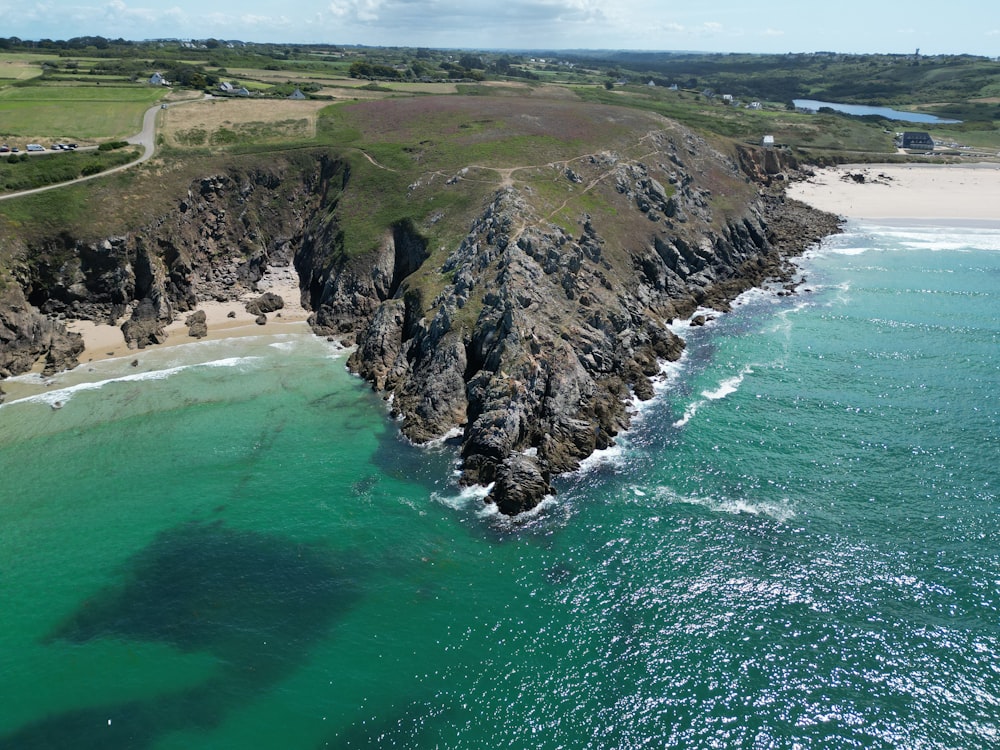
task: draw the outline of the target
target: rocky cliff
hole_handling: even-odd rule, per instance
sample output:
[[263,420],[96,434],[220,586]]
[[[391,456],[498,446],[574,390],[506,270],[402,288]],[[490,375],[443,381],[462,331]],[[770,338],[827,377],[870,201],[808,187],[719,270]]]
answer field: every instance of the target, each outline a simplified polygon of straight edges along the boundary
[[203,300],[235,300],[254,289],[269,264],[287,265],[302,246],[311,222],[318,221],[329,185],[335,185],[342,163],[324,154],[311,154],[261,167],[235,167],[198,179],[142,227],[99,239],[79,239],[68,232],[28,243],[15,236],[3,237],[8,283],[0,291],[0,377],[23,372],[44,357],[49,371],[74,365],[82,347],[79,335],[67,334],[63,321],[76,319],[121,326],[126,341],[136,349],[163,342],[165,326]]
[[[507,188],[498,192],[463,240],[435,271],[448,281],[431,299],[417,284],[395,295],[383,282],[367,299],[368,322],[359,331],[350,366],[388,396],[405,434],[417,443],[442,436],[457,427],[462,431],[463,482],[494,485],[490,497],[508,515],[530,509],[551,491],[550,477],[576,468],[584,457],[609,445],[629,423],[629,403],[653,396],[650,378],[659,372],[661,362],[678,358],[684,345],[666,326],[704,306],[723,311],[741,291],[787,272],[786,259],[836,229],[837,220],[753,187],[749,203],[720,217],[712,207],[712,186],[745,195],[746,177],[734,163],[691,135],[682,146],[664,135],[654,158],[639,162],[605,154],[575,166],[565,179],[585,183],[608,200],[609,212],[582,216],[575,234],[537,214],[530,191]],[[349,298],[319,299],[320,310],[356,300],[353,286]],[[379,279],[386,280],[395,253],[385,253]],[[316,316],[321,331],[339,316]],[[408,271],[419,253],[402,253]],[[698,162],[688,169],[681,157],[682,150]],[[628,244],[622,244],[623,226],[630,231]]]
[[[0,290],[0,376],[23,372],[44,356],[49,369],[69,366],[80,352],[80,338],[66,333],[60,320],[77,317],[111,324],[125,317],[123,332],[131,344],[141,348],[161,341],[163,326],[204,299],[235,299],[253,288],[269,264],[294,262],[315,332],[357,343],[348,365],[385,395],[406,436],[418,443],[459,433],[464,482],[492,485],[491,499],[508,515],[530,509],[552,490],[551,477],[572,469],[628,426],[633,398],[649,399],[662,362],[678,358],[684,345],[666,326],[703,306],[723,311],[738,293],[787,272],[786,259],[837,228],[836,220],[783,198],[777,176],[792,165],[749,148],[726,152],[674,124],[640,134],[641,152],[599,151],[531,168],[531,180],[498,180],[497,189],[463,218],[468,233],[450,246],[431,241],[441,211],[393,219],[363,253],[347,252],[340,202],[356,188],[351,159],[316,151],[251,167],[235,165],[195,181],[143,227],[90,241],[67,234],[12,251],[7,237],[8,281]],[[434,188],[438,191],[472,189],[465,169]]]

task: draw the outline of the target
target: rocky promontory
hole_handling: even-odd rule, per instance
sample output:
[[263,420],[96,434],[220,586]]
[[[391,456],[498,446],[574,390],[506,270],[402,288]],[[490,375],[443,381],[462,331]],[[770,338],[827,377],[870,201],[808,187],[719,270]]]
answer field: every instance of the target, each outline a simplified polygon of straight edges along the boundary
[[[535,104],[520,113],[508,103],[456,99],[440,105],[454,117],[480,117],[491,105],[510,127],[559,129],[572,116],[592,118],[595,128],[615,118],[614,144],[541,164],[432,168],[430,140],[405,148],[413,165],[405,176],[369,157],[320,149],[262,163],[239,162],[189,183],[143,225],[103,237],[75,237],[69,232],[27,241],[12,235],[2,237],[6,268],[0,293],[0,376],[23,372],[43,358],[49,370],[72,366],[83,347],[77,335],[65,333],[64,320],[118,323],[131,347],[157,345],[165,326],[207,300],[237,300],[254,291],[266,268],[293,262],[314,332],[356,345],[347,365],[384,395],[405,436],[418,444],[458,433],[463,482],[492,486],[489,498],[507,515],[530,509],[552,490],[552,477],[574,469],[594,451],[608,447],[629,424],[631,403],[653,397],[652,378],[684,349],[667,324],[706,308],[723,312],[738,294],[769,279],[789,277],[788,259],[837,229],[837,219],[785,198],[782,185],[798,165],[778,153],[711,141],[659,117],[593,106],[568,110],[561,104]],[[255,315],[281,309],[282,298],[264,294],[253,301]],[[358,228],[372,225],[366,213],[386,217],[375,235],[358,238]],[[186,318],[193,336],[202,332],[203,319]],[[371,106],[428,107],[425,100]],[[579,149],[569,133],[560,153]]]
[[624,246],[610,238],[621,226],[604,215],[582,215],[578,234],[543,220],[532,205],[530,194],[511,188],[501,190],[438,271],[450,282],[430,300],[419,287],[380,301],[359,333],[349,366],[392,399],[392,412],[402,420],[402,432],[418,444],[460,427],[463,482],[494,485],[489,497],[507,515],[530,509],[551,491],[550,477],[574,469],[594,451],[608,447],[629,422],[629,403],[653,396],[651,378],[659,373],[661,362],[679,358],[684,343],[666,327],[676,318],[689,316],[701,306],[725,312],[734,296],[769,279],[788,276],[787,258],[837,229],[837,220],[785,199],[780,192],[757,194],[741,213],[716,224],[702,190],[693,188],[695,178],[668,159],[658,168],[608,157],[593,170],[608,172],[606,187],[615,192],[624,210],[643,218],[643,240]]

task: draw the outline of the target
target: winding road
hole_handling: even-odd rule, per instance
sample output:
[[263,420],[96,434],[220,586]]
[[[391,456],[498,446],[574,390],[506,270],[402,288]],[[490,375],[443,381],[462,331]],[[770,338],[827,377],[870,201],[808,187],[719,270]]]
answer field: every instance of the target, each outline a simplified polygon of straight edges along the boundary
[[137,145],[143,147],[143,153],[135,160],[125,164],[110,168],[95,174],[83,176],[67,181],[21,191],[0,195],[0,201],[29,195],[55,189],[109,175],[135,166],[149,160],[155,153],[155,130],[157,114],[162,109],[202,100],[197,99],[167,104],[157,104],[147,110],[143,116],[142,130],[137,134],[126,139],[130,145]]

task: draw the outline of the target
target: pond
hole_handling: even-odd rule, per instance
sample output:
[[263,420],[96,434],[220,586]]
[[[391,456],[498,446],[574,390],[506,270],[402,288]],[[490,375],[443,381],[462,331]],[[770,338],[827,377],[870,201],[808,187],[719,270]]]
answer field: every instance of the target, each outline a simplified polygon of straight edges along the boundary
[[815,111],[825,107],[847,114],[858,116],[876,115],[895,120],[931,124],[951,124],[960,123],[960,120],[939,118],[933,115],[907,111],[901,111],[886,107],[881,107],[835,103],[808,99],[796,99],[792,101],[796,108]]

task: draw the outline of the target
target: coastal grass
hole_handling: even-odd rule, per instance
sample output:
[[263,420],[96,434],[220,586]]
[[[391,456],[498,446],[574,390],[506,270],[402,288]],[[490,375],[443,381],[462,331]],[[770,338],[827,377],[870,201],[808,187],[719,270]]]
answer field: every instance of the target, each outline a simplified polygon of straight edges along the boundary
[[705,133],[715,134],[750,143],[759,143],[764,134],[774,135],[776,142],[795,148],[802,147],[853,152],[893,153],[892,136],[885,129],[856,118],[833,115],[799,113],[774,104],[759,110],[730,105],[696,92],[639,86],[627,86],[608,90],[603,87],[584,86],[573,89],[583,100],[651,111]]
[[582,216],[586,214],[608,216],[614,216],[617,212],[616,207],[603,196],[601,192],[573,182],[566,178],[562,170],[550,169],[548,170],[532,170],[518,175],[529,192],[532,196],[532,203],[544,221],[557,225],[570,235],[579,235]]
[[59,152],[50,152],[43,154],[25,154],[20,158],[14,156],[0,157],[0,192],[13,192],[68,181],[78,177],[97,173],[134,160],[138,157],[139,151],[135,149],[118,149],[109,151]]
[[571,161],[608,149],[631,150],[652,129],[664,124],[645,113],[569,102],[481,97],[422,97],[411,99],[330,106],[320,114],[317,139],[349,155],[351,163],[351,186],[339,203],[336,215],[344,231],[344,251],[350,255],[367,252],[378,244],[389,226],[407,219],[426,237],[430,248],[451,247],[460,241],[489,197],[502,187],[528,180],[546,193],[548,208],[559,222],[573,228],[582,212],[601,209],[596,195],[560,195],[544,181],[562,173]]
[[[91,222],[90,208],[93,199],[92,188],[84,184],[76,184],[19,198],[0,202],[0,268],[8,267],[13,254],[21,250],[21,243],[30,244],[48,237],[58,236],[72,227],[83,227]],[[14,244],[14,237],[20,242]]]
[[[176,204],[178,197],[184,195],[192,182],[210,174],[225,170],[228,165],[235,164],[267,166],[274,159],[259,155],[248,156],[186,153],[182,157],[159,160],[80,183],[65,185],[43,192],[0,201],[0,267],[4,266],[5,254],[9,257],[10,247],[3,247],[15,237],[28,245],[67,233],[84,242],[120,234],[141,226]],[[113,155],[128,153],[111,151],[101,156],[111,159]]]

